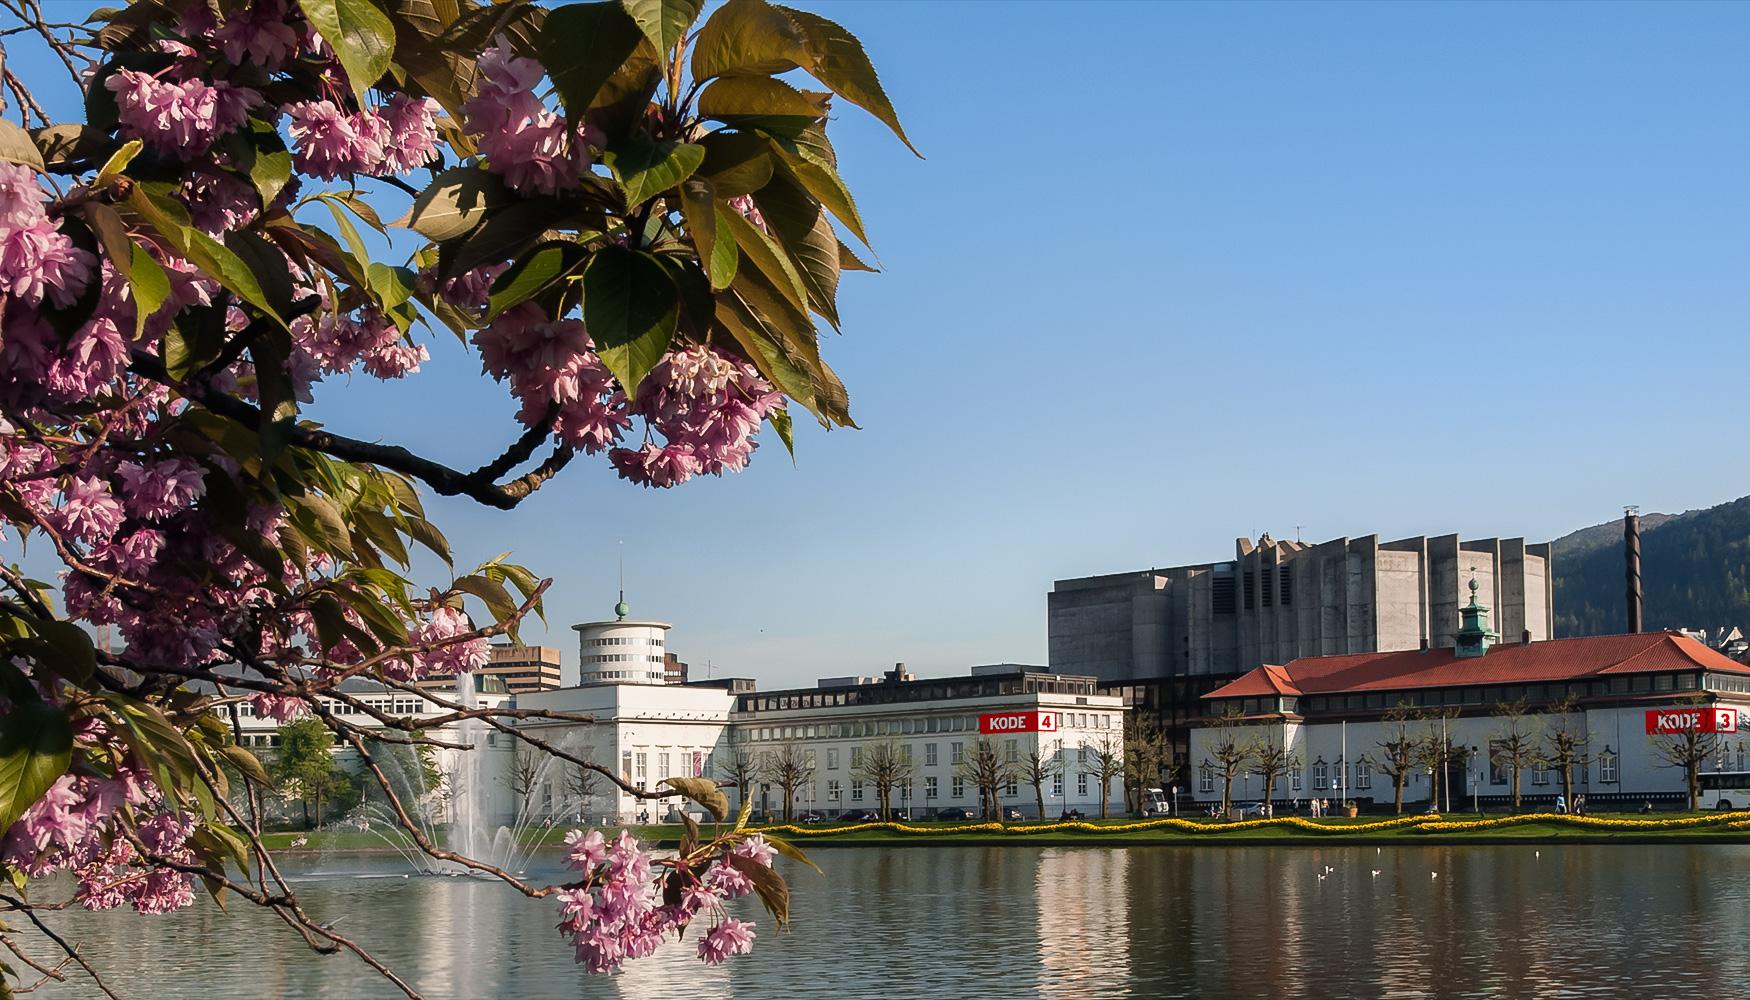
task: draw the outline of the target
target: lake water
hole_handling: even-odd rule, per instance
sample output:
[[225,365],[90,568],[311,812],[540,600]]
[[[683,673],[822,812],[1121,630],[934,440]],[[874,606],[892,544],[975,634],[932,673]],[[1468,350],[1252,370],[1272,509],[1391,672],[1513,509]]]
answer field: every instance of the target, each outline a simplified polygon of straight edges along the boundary
[[[1432,997],[1658,997],[1750,995],[1750,846],[1613,846],[1066,848],[819,848],[814,853],[828,877],[792,870],[794,926],[778,935],[761,909],[755,952],[711,969],[695,960],[691,939],[610,977],[584,975],[555,930],[556,907],[483,880],[400,878],[400,863],[372,856],[292,863],[307,910],[353,936],[435,998],[770,998],[1042,997],[1357,998]],[[144,997],[399,997],[350,956],[314,957],[273,917],[234,902],[228,915],[205,902],[170,916],[67,913],[54,924],[79,941],[125,995]],[[95,991],[69,982],[37,996],[90,996]]]

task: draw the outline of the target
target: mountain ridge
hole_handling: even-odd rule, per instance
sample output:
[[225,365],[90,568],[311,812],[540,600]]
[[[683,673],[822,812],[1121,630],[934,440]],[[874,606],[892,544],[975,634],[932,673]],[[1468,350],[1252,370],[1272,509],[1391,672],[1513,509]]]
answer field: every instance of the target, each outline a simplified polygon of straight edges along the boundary
[[[1716,628],[1750,622],[1750,495],[1718,505],[1675,514],[1643,513],[1641,536],[1644,628],[1649,630],[1673,628]],[[1553,541],[1555,637],[1614,634],[1626,631],[1622,518],[1573,531]]]

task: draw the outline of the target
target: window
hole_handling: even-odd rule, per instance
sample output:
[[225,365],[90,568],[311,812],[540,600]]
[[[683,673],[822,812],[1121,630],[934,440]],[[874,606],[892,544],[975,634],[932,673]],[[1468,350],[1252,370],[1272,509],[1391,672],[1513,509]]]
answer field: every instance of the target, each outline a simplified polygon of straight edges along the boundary
[[1087,774],[1084,772],[1078,772],[1077,777],[1077,795],[1084,798],[1087,794]]
[[853,801],[862,801],[864,796],[864,783],[860,780],[853,780],[851,787],[851,797]]
[[933,767],[938,765],[938,745],[935,743],[929,743],[925,745],[925,766]]
[[913,746],[908,743],[901,746],[901,759],[904,764],[909,766],[913,761]]
[[1004,758],[1006,763],[1013,764],[1018,762],[1018,740],[1013,738],[1005,740],[1004,753]]
[[1532,784],[1537,785],[1549,785],[1551,771],[1541,766],[1533,767],[1532,776]]
[[1365,759],[1357,762],[1355,769],[1355,785],[1357,789],[1366,790],[1371,788],[1373,769],[1373,764]]
[[926,776],[924,780],[924,791],[926,800],[935,800],[938,796],[938,778],[934,776]]
[[804,763],[806,768],[811,772],[816,768],[816,750],[807,748],[804,752]]
[[635,778],[640,781],[647,780],[647,754],[641,752],[635,754]]
[[828,748],[826,759],[827,761],[826,770],[837,770],[839,765],[838,763],[839,759],[837,748]]
[[1608,745],[1599,757],[1599,775],[1601,784],[1615,784],[1618,779],[1618,758],[1616,753],[1610,750]]
[[962,742],[953,742],[950,744],[951,754],[951,764],[958,765],[964,763],[965,755],[965,744]]
[[1012,779],[1006,787],[1004,794],[1009,797],[1014,797],[1018,795],[1018,783]]
[[1313,776],[1313,787],[1315,791],[1325,790],[1329,785],[1329,765],[1321,758],[1313,764],[1312,770]]
[[957,800],[965,797],[965,786],[964,779],[958,775],[954,775],[951,780],[951,797]]
[[839,779],[829,779],[826,786],[827,790],[827,801],[834,803],[839,803],[842,799],[842,787]]
[[621,773],[623,778],[630,779],[632,775],[633,763],[633,754],[629,751],[622,752]]
[[851,749],[850,762],[850,768],[857,769],[862,767],[862,763],[863,755],[861,747],[855,747]]
[[1061,771],[1052,774],[1051,794],[1054,796],[1061,796],[1064,790],[1063,777]]
[[1296,767],[1289,774],[1291,792],[1298,793],[1302,791],[1303,783],[1303,776],[1300,769]]
[[659,778],[666,778],[672,776],[673,773],[670,766],[670,754],[666,751],[659,754],[658,758]]

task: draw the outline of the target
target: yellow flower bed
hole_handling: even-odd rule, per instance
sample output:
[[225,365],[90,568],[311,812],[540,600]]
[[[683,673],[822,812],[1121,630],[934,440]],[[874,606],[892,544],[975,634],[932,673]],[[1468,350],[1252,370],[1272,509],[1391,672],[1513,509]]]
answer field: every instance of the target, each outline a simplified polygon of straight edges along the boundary
[[1533,813],[1470,821],[1445,821],[1429,822],[1418,827],[1418,832],[1459,832],[1483,830],[1533,823],[1544,823],[1588,829],[1602,829],[1626,831],[1665,831],[1719,825],[1732,829],[1740,829],[1750,826],[1750,811],[1730,811],[1698,816],[1663,819],[1620,819],[1553,813]]
[[972,823],[953,826],[926,827],[897,822],[873,822],[822,828],[787,825],[763,828],[767,831],[788,836],[824,836],[875,830],[884,830],[902,834],[930,834],[999,833],[1016,836],[1069,831],[1093,833],[1125,833],[1156,829],[1169,829],[1188,834],[1213,835],[1270,827],[1287,827],[1312,833],[1331,834],[1372,832],[1423,825],[1439,816],[1415,815],[1365,823],[1325,824],[1301,817],[1262,818],[1229,823],[1195,821],[1178,818],[1165,818],[1106,824],[1084,821],[1068,821],[1011,826],[993,822]]
[[877,830],[909,835],[999,834],[1020,837],[1038,834],[1068,832],[1099,834],[1162,830],[1209,836],[1274,827],[1322,835],[1359,834],[1401,829],[1417,833],[1473,832],[1536,823],[1602,830],[1653,832],[1716,826],[1732,830],[1750,830],[1750,809],[1668,819],[1625,819],[1550,813],[1531,813],[1476,820],[1448,820],[1437,814],[1415,814],[1362,823],[1325,823],[1298,816],[1262,818],[1227,823],[1165,818],[1115,823],[1069,821],[1009,826],[991,821],[949,826],[919,826],[898,822],[873,822],[831,827],[773,826],[764,831],[793,837],[818,837]]

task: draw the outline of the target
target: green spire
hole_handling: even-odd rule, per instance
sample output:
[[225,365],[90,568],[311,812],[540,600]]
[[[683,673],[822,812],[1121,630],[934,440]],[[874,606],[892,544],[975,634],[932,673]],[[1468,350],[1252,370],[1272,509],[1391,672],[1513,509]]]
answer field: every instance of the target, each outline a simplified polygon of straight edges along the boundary
[[1474,574],[1469,583],[1471,597],[1468,605],[1460,609],[1461,626],[1455,635],[1455,655],[1460,658],[1482,657],[1491,644],[1498,638],[1497,634],[1488,628],[1487,618],[1488,608],[1480,605],[1478,601],[1478,584]]

